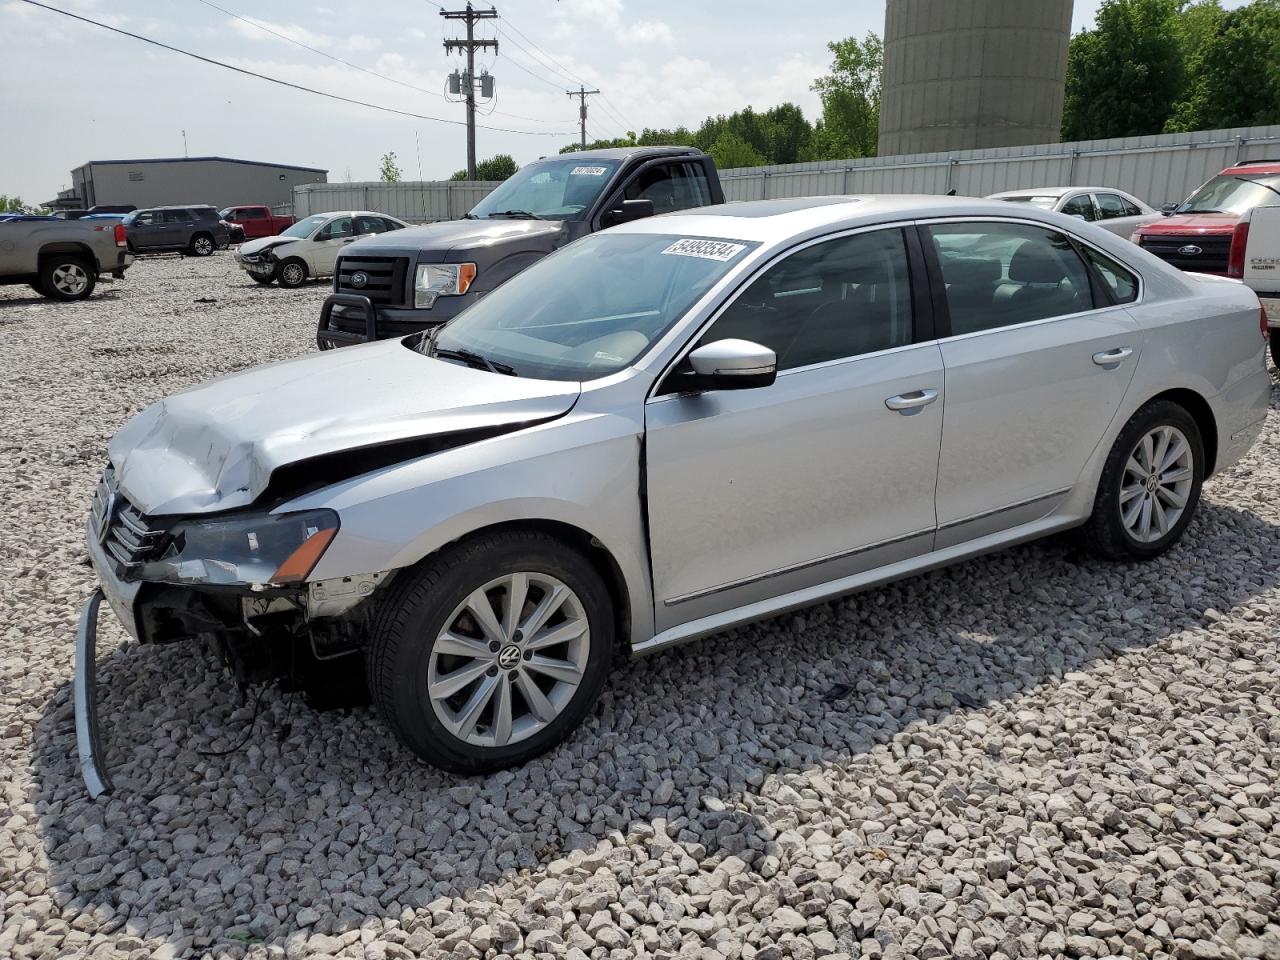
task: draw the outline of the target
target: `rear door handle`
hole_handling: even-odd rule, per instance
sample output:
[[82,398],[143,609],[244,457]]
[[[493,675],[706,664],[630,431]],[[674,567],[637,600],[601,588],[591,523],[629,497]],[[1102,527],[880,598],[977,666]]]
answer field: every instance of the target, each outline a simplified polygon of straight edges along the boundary
[[1129,358],[1133,353],[1133,349],[1129,347],[1120,347],[1112,350],[1095,353],[1092,358],[1093,362],[1100,366],[1111,366],[1116,365]]
[[899,412],[904,415],[912,415],[919,412],[922,408],[934,402],[938,397],[938,390],[930,388],[926,388],[890,397],[885,400],[886,407],[890,410]]

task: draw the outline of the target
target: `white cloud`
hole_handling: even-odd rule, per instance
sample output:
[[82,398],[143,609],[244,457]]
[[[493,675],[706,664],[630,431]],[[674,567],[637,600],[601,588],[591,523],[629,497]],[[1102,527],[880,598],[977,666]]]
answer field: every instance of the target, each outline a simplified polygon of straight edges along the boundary
[[346,39],[346,48],[353,51],[371,51],[379,48],[383,45],[380,40],[359,34],[355,34]]
[[251,17],[245,17],[241,19],[234,19],[229,22],[235,31],[245,38],[260,41],[272,41],[283,42],[282,37],[318,48],[329,47],[333,42],[332,38],[313,32],[302,26],[295,24],[276,23]]
[[615,40],[622,43],[671,44],[675,38],[667,22],[661,20],[635,19],[626,16],[621,0],[564,0],[560,14],[568,22],[577,21],[604,28]]

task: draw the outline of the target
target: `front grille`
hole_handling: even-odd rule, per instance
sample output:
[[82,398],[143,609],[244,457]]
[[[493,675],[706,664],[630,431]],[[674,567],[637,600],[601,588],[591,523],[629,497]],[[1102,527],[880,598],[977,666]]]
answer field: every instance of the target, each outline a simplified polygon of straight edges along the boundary
[[[1141,238],[1141,247],[1179,269],[1188,271],[1225,274],[1228,268],[1232,236],[1181,236],[1149,235]],[[1197,254],[1180,252],[1187,247],[1198,247],[1201,251]]]
[[104,523],[107,529],[101,541],[104,548],[127,572],[160,558],[169,545],[168,529],[148,517],[131,504],[119,490],[112,470],[108,468],[98,486],[91,508],[91,528],[100,538]]
[[[389,306],[404,306],[406,298],[406,278],[409,262],[407,257],[344,256],[339,258],[336,269],[335,292],[367,296],[374,304]],[[352,277],[359,272],[366,277],[365,284],[358,286],[352,283]]]

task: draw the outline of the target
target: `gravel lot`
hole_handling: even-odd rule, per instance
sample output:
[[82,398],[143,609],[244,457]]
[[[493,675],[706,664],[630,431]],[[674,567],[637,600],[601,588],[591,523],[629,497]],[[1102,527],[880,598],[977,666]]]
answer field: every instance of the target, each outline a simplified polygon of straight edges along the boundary
[[1004,957],[1280,957],[1280,411],[1249,459],[1212,481],[1184,544],[1156,563],[1129,568],[1083,559],[1065,539],[1041,543],[729,633],[615,671],[600,710],[565,747],[529,766],[485,779],[456,779],[413,761],[367,709],[316,713],[271,690],[249,744],[218,758],[197,752],[235,747],[252,712],[193,643],[152,649],[129,644],[106,614],[100,648],[101,713],[118,795],[90,803],[77,773],[70,694],[75,618],[92,585],[80,528],[110,434],[146,403],[209,376],[308,351],[326,283],[291,292],[252,285],[222,253],[209,260],[149,259],[84,304],[56,307],[18,287],[0,288],[0,479],[7,494],[0,507],[0,957],[636,957]]

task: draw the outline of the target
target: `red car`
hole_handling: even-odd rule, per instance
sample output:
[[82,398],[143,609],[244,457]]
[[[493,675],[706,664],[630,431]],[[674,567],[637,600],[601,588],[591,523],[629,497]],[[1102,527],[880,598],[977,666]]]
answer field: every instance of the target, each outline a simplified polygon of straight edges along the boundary
[[240,226],[243,230],[243,239],[248,240],[277,235],[295,223],[293,216],[278,216],[273,214],[269,206],[246,205],[229,207],[220,211],[220,217],[229,224]]
[[1182,270],[1240,278],[1244,276],[1245,251],[1250,222],[1242,216],[1257,206],[1275,204],[1280,198],[1280,160],[1248,161],[1228,168],[1202,186],[1181,204],[1165,206],[1165,219],[1140,227],[1132,238],[1145,249]]

